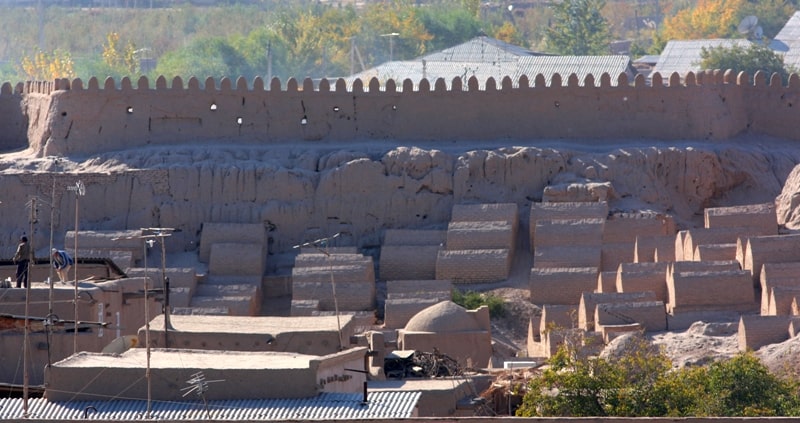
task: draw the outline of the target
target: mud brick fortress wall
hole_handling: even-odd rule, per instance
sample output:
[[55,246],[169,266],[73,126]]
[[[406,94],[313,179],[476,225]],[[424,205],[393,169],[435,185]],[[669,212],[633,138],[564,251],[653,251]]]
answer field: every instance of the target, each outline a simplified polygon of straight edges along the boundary
[[745,74],[705,72],[687,74],[682,82],[678,74],[671,75],[668,82],[655,74],[649,87],[640,75],[630,85],[623,73],[617,78],[620,86],[612,86],[608,74],[579,81],[573,74],[565,80],[555,74],[549,87],[544,85],[545,77],[489,80],[481,92],[474,77],[465,82],[455,78],[449,91],[443,79],[431,85],[424,79],[416,86],[408,79],[399,86],[391,79],[382,88],[375,78],[365,87],[359,80],[348,90],[344,80],[321,82],[317,88],[308,78],[300,83],[290,78],[284,87],[278,79],[272,80],[268,91],[260,78],[253,81],[222,79],[218,85],[210,77],[201,89],[200,81],[192,77],[185,86],[181,79],[158,78],[153,88],[144,76],[135,85],[125,77],[118,86],[110,79],[101,84],[97,79],[27,83],[13,90],[9,84],[3,84],[0,107],[12,109],[22,90],[25,98],[24,111],[4,113],[0,134],[18,134],[27,117],[29,146],[42,155],[90,154],[145,146],[170,145],[225,140],[254,145],[292,141],[344,141],[360,139],[416,140],[433,139],[464,140],[554,138],[724,139],[749,131],[793,140],[800,138],[794,124],[800,92],[800,77],[793,75],[784,87],[779,78],[757,73],[752,85]]
[[[621,74],[615,87],[609,75],[585,78],[554,76],[548,87],[543,76],[487,82],[481,91],[477,79],[429,82],[356,82],[349,88],[344,81],[282,81],[182,80],[65,80],[2,85],[0,97],[0,151],[28,150],[38,157],[108,158],[131,163],[124,171],[103,173],[64,173],[44,165],[35,172],[0,174],[4,204],[24,204],[32,194],[50,200],[52,184],[56,183],[54,230],[61,235],[71,228],[76,198],[65,190],[80,178],[88,188],[80,204],[104,206],[81,207],[81,226],[89,230],[114,230],[157,226],[183,229],[170,242],[175,249],[195,249],[205,222],[263,223],[269,232],[270,251],[289,251],[292,245],[343,231],[353,237],[344,243],[379,246],[384,229],[421,227],[448,222],[455,203],[516,203],[524,213],[531,201],[538,201],[553,177],[567,171],[586,178],[591,166],[584,161],[571,161],[565,152],[530,146],[538,140],[617,140],[630,139],[723,141],[739,135],[761,135],[790,140],[800,139],[796,126],[800,96],[800,76],[792,76],[786,85],[759,72],[750,84],[747,75],[727,72],[707,72],[666,78],[655,75],[650,86],[640,75],[630,82]],[[707,173],[724,160],[711,151],[695,148],[656,150],[640,148],[596,158],[595,179],[609,178],[618,192],[637,198],[654,185],[680,193],[680,204],[664,205],[688,216],[701,211],[715,194],[734,179]],[[0,241],[0,254],[13,254],[14,241],[27,226],[27,215],[9,207],[0,208],[0,227],[9,237]],[[763,173],[779,180],[758,192],[774,197],[794,163],[776,155]],[[647,188],[635,182],[640,176],[622,172],[609,176],[604,161],[612,161],[653,179]],[[529,145],[471,152],[467,146],[472,141],[500,141],[494,145]],[[205,145],[227,150],[218,161],[213,152],[191,156],[181,150]],[[457,148],[463,142],[462,152],[427,150],[406,146],[425,143]],[[145,147],[162,147],[145,161],[136,162],[141,152],[115,153]],[[298,155],[275,158],[272,147],[294,148]],[[394,145],[377,154],[367,148],[373,140]],[[736,172],[739,163],[725,159],[723,172]],[[50,224],[48,212],[38,216],[42,229]],[[698,178],[686,179],[684,168],[697,169]],[[47,235],[43,231],[33,243],[45,246]],[[654,173],[646,169],[657,164],[664,170]],[[362,141],[365,148],[351,146]]]

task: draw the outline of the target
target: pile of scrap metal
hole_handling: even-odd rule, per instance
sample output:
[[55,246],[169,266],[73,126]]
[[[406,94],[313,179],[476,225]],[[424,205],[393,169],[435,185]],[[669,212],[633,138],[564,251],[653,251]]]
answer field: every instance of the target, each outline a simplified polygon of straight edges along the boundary
[[501,370],[493,371],[494,381],[487,389],[480,393],[480,397],[485,400],[485,406],[492,411],[492,415],[515,415],[516,409],[520,406],[527,391],[531,379],[539,372],[537,363],[533,363],[530,367],[522,367],[510,366]]
[[26,323],[30,332],[43,332],[47,330],[73,332],[76,330],[80,332],[86,331],[94,327],[106,327],[109,323],[103,322],[77,321],[77,323],[73,320],[64,320],[53,314],[47,316],[47,317],[29,316],[6,314],[0,314],[0,332],[5,331],[25,331]]
[[384,362],[384,373],[387,378],[394,378],[399,379],[413,377],[439,377],[460,375],[464,372],[455,359],[441,353],[437,349],[432,352],[428,352],[405,350],[394,351],[386,355]]

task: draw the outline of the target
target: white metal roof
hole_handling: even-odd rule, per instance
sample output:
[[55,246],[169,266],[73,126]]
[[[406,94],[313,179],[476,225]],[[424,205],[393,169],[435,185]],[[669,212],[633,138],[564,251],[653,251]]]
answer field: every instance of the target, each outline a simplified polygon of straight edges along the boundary
[[612,84],[616,86],[617,78],[620,73],[628,73],[631,78],[634,72],[629,57],[624,55],[608,55],[604,56],[530,56],[520,57],[514,62],[489,62],[417,61],[388,62],[373,68],[346,78],[347,84],[351,86],[354,80],[361,79],[366,86],[371,78],[377,78],[383,86],[387,80],[394,79],[400,89],[404,80],[409,79],[416,85],[425,78],[433,85],[437,79],[442,78],[449,89],[454,78],[459,77],[465,87],[472,76],[478,79],[480,89],[484,89],[488,78],[493,77],[498,87],[506,76],[511,77],[514,87],[518,86],[519,77],[526,75],[531,83],[538,74],[544,75],[549,86],[553,73],[561,74],[564,85],[569,76],[574,73],[582,83],[587,74],[592,74],[598,81],[603,73],[607,73],[611,76]]
[[561,76],[562,85],[566,85],[568,77],[572,74],[576,75],[582,85],[586,76],[590,74],[594,76],[597,85],[602,75],[607,72],[611,78],[611,84],[616,86],[618,77],[622,73],[628,73],[630,79],[634,73],[629,56],[624,55],[601,55],[597,56],[541,56],[520,58],[517,73],[512,76],[512,80],[518,80],[522,75],[526,75],[532,86],[535,75],[542,74],[545,78],[548,86],[550,86],[552,76],[557,73]]
[[787,52],[790,48],[789,43],[800,41],[800,12],[795,12],[793,15],[770,43],[770,48],[779,52]]
[[445,61],[466,62],[513,62],[519,57],[524,56],[537,55],[541,54],[529,50],[522,47],[511,44],[486,36],[478,36],[464,43],[429,54],[415,60]]
[[[312,398],[245,400],[209,400],[206,407],[200,398],[179,402],[151,401],[151,419],[166,421],[185,420],[265,421],[288,420],[347,420],[370,419],[393,419],[413,417],[421,393],[405,391],[368,392],[368,402],[362,403],[362,393],[324,393]],[[42,420],[76,420],[81,419],[115,421],[141,420],[146,417],[147,401],[133,400],[53,402],[41,398],[28,399],[28,418]],[[23,416],[23,400],[19,398],[1,398],[0,403],[0,420],[21,420]]]
[[709,39],[707,40],[677,40],[669,41],[660,55],[659,59],[653,70],[653,74],[657,72],[667,81],[671,74],[676,72],[682,77],[690,71],[695,72],[702,70],[701,65],[701,52],[703,48],[731,47],[735,45],[747,48],[751,43],[748,39]]
[[568,76],[574,73],[583,81],[586,75],[593,74],[597,81],[604,72],[612,76],[612,83],[616,85],[617,77],[620,73],[628,73],[631,77],[636,73],[627,55],[589,56],[560,56],[538,53],[485,36],[480,36],[456,46],[412,60],[387,62],[345,78],[348,86],[352,86],[353,81],[360,79],[366,87],[372,78],[377,78],[383,86],[390,78],[396,82],[399,90],[406,79],[413,81],[415,89],[424,78],[433,85],[437,79],[443,79],[450,90],[453,78],[460,77],[465,88],[471,76],[477,78],[480,89],[485,89],[486,82],[491,76],[499,87],[506,76],[511,77],[514,87],[518,86],[519,77],[526,74],[531,82],[540,73],[545,76],[549,84],[553,73],[560,73],[565,84]]

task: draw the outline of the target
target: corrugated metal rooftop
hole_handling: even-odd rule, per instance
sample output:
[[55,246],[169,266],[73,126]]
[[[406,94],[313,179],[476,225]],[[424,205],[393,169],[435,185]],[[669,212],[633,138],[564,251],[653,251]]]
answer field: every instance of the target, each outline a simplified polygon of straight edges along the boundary
[[770,48],[776,51],[782,52],[786,52],[790,50],[790,43],[800,41],[800,13],[796,11],[770,43]]
[[[364,404],[360,393],[321,393],[318,397],[294,399],[231,400],[208,401],[206,406],[200,398],[194,401],[174,402],[151,401],[151,419],[166,421],[183,420],[269,421],[280,420],[347,420],[370,419],[393,419],[413,417],[421,392],[383,392],[377,391],[368,393],[368,401]],[[44,420],[75,420],[80,419],[118,421],[141,420],[147,416],[147,402],[135,400],[52,402],[42,398],[28,399],[28,418]],[[2,398],[0,402],[0,420],[23,420],[23,400],[19,398]]]
[[433,53],[424,56],[414,60],[439,61],[470,62],[515,62],[518,57],[543,55],[539,53],[486,36],[478,36],[464,43]]
[[557,73],[562,77],[562,85],[566,85],[567,78],[572,74],[576,75],[582,85],[586,75],[592,74],[597,82],[604,73],[610,74],[612,85],[616,86],[619,74],[626,72],[631,79],[632,67],[629,57],[625,55],[605,55],[601,56],[544,56],[520,58],[517,73],[513,75],[513,80],[518,80],[522,75],[526,75],[532,81],[536,75],[543,74],[549,87],[553,75]]
[[744,39],[710,39],[706,40],[677,40],[669,41],[660,55],[659,59],[653,70],[653,73],[659,72],[666,81],[672,73],[676,72],[683,77],[688,71],[697,72],[701,70],[701,52],[703,48],[731,47],[737,45],[746,48],[752,43],[748,40]]

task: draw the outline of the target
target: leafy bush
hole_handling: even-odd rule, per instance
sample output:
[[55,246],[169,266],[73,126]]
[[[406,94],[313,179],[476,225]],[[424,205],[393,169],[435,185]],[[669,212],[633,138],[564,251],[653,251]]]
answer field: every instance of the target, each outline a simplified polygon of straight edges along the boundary
[[484,305],[488,306],[489,310],[490,316],[495,317],[501,317],[505,315],[504,299],[491,293],[481,293],[473,291],[469,291],[463,292],[455,288],[452,293],[452,301],[457,304],[467,309],[475,309]]
[[599,358],[580,354],[579,349],[566,342],[547,363],[551,364],[530,381],[521,406],[517,411],[517,416],[566,417],[586,417],[609,416],[632,417],[723,417],[800,416],[800,403],[797,384],[774,376],[752,353],[742,353],[730,359],[718,361],[704,367],[672,369],[670,360],[663,352],[653,350],[644,339],[631,343],[626,355],[616,358]]

